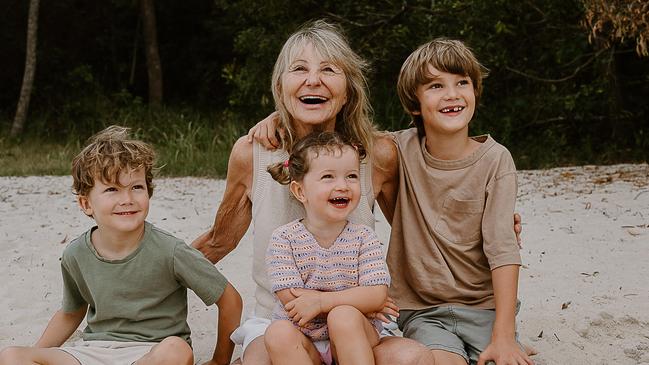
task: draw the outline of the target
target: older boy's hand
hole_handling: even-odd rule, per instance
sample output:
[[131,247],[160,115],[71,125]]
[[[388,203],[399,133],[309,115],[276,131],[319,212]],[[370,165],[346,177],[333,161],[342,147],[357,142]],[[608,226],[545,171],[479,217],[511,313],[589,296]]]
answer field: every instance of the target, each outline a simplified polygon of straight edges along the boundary
[[534,363],[513,339],[511,340],[495,340],[490,343],[484,351],[480,354],[477,365],[485,365],[489,360],[493,361],[498,365],[534,365]]
[[312,290],[296,288],[291,288],[290,291],[296,298],[288,302],[285,306],[285,308],[290,318],[300,326],[303,326],[322,312],[321,293],[316,290]]
[[279,113],[275,111],[251,128],[250,129],[247,135],[248,142],[255,141],[264,147],[269,150],[274,150],[281,147],[281,141],[285,133],[284,129],[279,126]]

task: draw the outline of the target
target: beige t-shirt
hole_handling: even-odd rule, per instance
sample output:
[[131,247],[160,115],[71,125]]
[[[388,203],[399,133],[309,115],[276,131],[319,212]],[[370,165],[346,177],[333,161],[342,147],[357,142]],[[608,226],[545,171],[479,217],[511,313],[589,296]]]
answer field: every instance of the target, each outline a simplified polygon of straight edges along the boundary
[[392,278],[390,293],[401,309],[422,309],[435,306],[453,304],[481,308],[495,308],[491,271],[498,267],[511,264],[520,265],[521,261],[512,221],[517,191],[517,182],[515,166],[509,151],[489,136],[474,137],[481,145],[474,153],[464,159],[449,161],[435,159],[426,151],[425,139],[419,140],[415,128],[394,133],[399,152],[400,164],[399,190],[387,258]]
[[[271,287],[267,275],[265,260],[267,248],[273,231],[279,227],[292,221],[305,216],[304,208],[301,203],[294,198],[286,185],[282,185],[275,181],[266,170],[267,166],[274,163],[286,160],[289,156],[287,152],[283,150],[269,151],[254,142],[253,147],[253,184],[251,196],[252,206],[253,248],[253,278],[256,284],[255,293],[255,316],[270,318],[275,304],[275,298],[270,289]],[[362,163],[360,168],[361,190],[360,202],[348,219],[353,222],[366,225],[374,228],[375,220],[373,214],[374,196],[372,191],[370,163]]]

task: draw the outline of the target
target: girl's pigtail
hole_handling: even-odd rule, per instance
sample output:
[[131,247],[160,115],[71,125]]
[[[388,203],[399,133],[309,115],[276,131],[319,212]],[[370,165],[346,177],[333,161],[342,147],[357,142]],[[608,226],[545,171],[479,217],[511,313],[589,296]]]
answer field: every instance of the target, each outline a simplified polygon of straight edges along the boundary
[[290,171],[290,160],[285,161],[272,164],[267,167],[267,171],[269,172],[273,179],[283,185],[287,185],[291,182]]

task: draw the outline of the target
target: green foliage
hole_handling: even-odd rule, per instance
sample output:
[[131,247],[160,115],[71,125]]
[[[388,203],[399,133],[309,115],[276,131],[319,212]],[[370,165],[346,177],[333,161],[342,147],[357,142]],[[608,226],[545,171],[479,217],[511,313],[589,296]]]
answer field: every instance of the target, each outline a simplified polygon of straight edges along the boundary
[[[92,127],[88,124],[70,131],[65,135],[60,133],[58,138],[52,138],[49,128],[28,131],[19,141],[12,141],[7,138],[0,138],[0,176],[9,175],[60,175],[69,174],[71,160],[80,150],[89,136],[110,125],[115,124],[131,127],[136,137],[152,144],[157,152],[160,176],[191,176],[224,177],[231,147],[236,140],[244,131],[236,120],[225,114],[219,115],[197,112],[189,110],[176,110],[162,109],[151,111],[141,104],[137,104],[137,99],[130,108],[117,109],[114,113],[97,113],[106,117],[95,120]],[[51,124],[45,115],[34,122],[41,127]],[[0,135],[8,135],[8,128],[0,128]]]
[[[485,83],[482,103],[472,124],[472,133],[489,133],[512,150],[519,167],[530,168],[582,163],[598,163],[646,160],[649,137],[649,59],[637,55],[634,42],[616,42],[608,48],[589,43],[588,37],[593,31],[583,25],[587,13],[582,0],[513,1],[507,0],[370,1],[200,0],[157,2],[158,39],[162,61],[167,108],[150,112],[146,104],[147,77],[136,3],[128,0],[88,2],[61,0],[41,4],[37,71],[25,141],[67,141],[74,144],[107,125],[117,123],[132,125],[161,144],[159,149],[170,174],[222,175],[225,164],[213,164],[210,155],[226,156],[233,138],[274,109],[270,81],[273,64],[285,39],[304,22],[322,17],[342,25],[354,50],[370,62],[369,87],[377,124],[382,128],[392,130],[408,127],[409,118],[404,114],[394,88],[402,62],[418,45],[441,35],[464,40],[491,72]],[[0,52],[3,56],[0,78],[0,130],[7,131],[17,101],[24,64],[24,39],[27,5],[15,0],[0,11]],[[1,147],[9,149],[6,139]]]

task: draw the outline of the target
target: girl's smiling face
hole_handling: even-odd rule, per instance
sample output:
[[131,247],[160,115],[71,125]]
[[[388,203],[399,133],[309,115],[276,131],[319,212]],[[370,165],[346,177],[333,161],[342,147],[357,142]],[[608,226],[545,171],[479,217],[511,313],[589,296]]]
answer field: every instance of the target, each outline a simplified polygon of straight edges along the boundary
[[320,151],[316,156],[313,152],[309,166],[309,170],[301,181],[291,181],[291,190],[297,199],[304,205],[306,213],[306,219],[312,222],[316,220],[320,223],[326,223],[330,224],[346,222],[347,218],[358,204],[361,192],[360,181],[360,166],[358,152],[351,147],[347,146],[338,151]]

